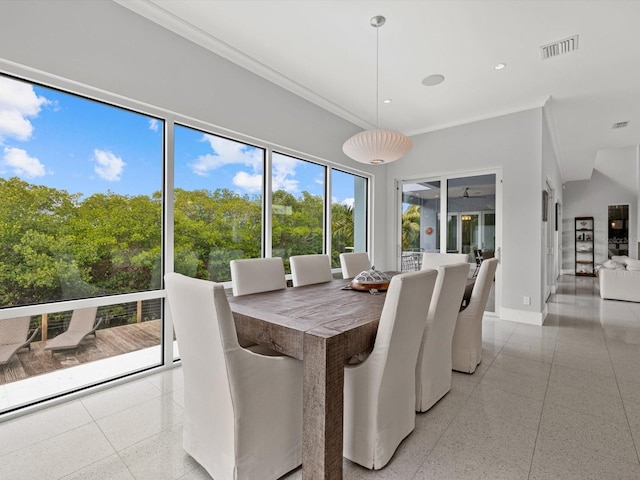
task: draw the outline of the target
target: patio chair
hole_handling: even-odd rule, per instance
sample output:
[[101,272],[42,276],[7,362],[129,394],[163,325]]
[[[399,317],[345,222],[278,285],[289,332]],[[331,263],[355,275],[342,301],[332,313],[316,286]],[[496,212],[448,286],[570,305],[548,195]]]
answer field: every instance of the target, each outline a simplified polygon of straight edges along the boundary
[[46,343],[45,350],[49,350],[53,351],[62,350],[77,349],[81,341],[90,334],[96,335],[96,330],[101,324],[103,320],[102,318],[96,322],[97,307],[87,307],[89,308],[78,309],[74,310],[67,330]]
[[223,286],[218,283],[188,277],[175,273],[167,273],[165,279],[168,302],[180,351],[184,376],[184,402],[183,447],[214,479],[249,479],[276,480],[301,464],[303,404],[302,396],[303,366],[300,360],[284,356],[273,357],[257,354],[253,348],[245,349],[239,345],[233,316]]
[[342,253],[339,255],[343,278],[353,278],[363,271],[371,269],[371,263],[367,252],[349,252],[347,253]]
[[30,344],[37,334],[39,330],[37,327],[29,337],[30,316],[25,317],[9,318],[10,319],[0,320],[0,365],[7,364],[16,352],[25,347],[30,348]]

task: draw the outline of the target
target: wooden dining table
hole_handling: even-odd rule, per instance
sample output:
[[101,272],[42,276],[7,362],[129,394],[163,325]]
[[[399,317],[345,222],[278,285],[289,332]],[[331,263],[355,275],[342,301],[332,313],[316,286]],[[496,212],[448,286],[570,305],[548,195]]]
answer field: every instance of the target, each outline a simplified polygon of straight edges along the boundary
[[350,357],[373,347],[380,317],[386,294],[371,294],[367,291],[347,290],[342,288],[349,285],[349,280],[334,280],[330,282],[236,297],[229,295],[229,301],[239,337],[268,347],[283,354],[302,360],[304,365],[303,392],[303,429],[302,476],[304,480],[342,479],[343,451],[343,408],[344,364]]

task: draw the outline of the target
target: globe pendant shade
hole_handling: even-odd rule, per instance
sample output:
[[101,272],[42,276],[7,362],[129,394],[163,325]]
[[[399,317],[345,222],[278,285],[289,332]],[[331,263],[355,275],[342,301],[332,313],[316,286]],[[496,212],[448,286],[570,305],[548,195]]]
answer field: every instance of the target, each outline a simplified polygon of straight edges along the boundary
[[393,130],[381,129],[374,129],[361,132],[348,139],[343,145],[343,151],[346,155],[355,160],[362,163],[377,164],[392,162],[400,158],[411,150],[413,144],[411,140],[401,133]]

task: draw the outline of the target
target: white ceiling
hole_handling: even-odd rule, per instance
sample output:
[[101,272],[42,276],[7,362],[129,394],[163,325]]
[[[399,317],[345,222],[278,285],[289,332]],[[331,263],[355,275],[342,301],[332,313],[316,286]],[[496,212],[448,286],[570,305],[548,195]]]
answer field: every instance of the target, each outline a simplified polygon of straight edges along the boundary
[[[640,145],[640,1],[608,0],[396,0],[390,1],[326,0],[114,0],[124,6],[366,129],[376,125],[376,29],[368,24],[373,15],[384,15],[388,21],[379,31],[379,126],[413,135],[545,105],[550,98],[549,111],[553,137],[565,181],[590,178],[598,150]],[[542,61],[541,46],[579,34],[579,50]],[[435,87],[423,87],[421,80],[431,74],[443,74],[446,81]],[[630,120],[628,128],[612,130],[613,123]],[[494,65],[506,62],[506,68],[496,71]],[[385,97],[393,100],[387,105],[381,102]]]

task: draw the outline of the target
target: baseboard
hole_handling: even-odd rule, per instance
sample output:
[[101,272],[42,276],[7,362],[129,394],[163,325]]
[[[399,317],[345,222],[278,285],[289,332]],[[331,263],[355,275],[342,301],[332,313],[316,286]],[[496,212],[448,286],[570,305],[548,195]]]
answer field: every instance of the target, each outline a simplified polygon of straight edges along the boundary
[[516,309],[511,309],[503,307],[500,310],[500,318],[504,320],[533,325],[542,326],[547,315],[547,308],[545,304],[544,312],[534,312]]

